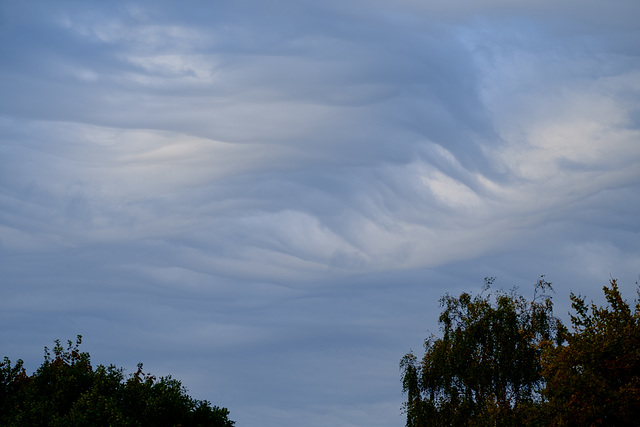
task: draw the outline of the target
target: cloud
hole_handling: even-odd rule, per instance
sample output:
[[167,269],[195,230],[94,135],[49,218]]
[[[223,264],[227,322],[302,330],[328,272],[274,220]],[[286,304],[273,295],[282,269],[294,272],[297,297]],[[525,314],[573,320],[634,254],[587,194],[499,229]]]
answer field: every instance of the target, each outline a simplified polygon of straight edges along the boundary
[[504,286],[531,284],[543,272],[567,294],[570,282],[592,295],[612,273],[633,285],[639,258],[638,236],[638,54],[635,3],[575,2],[354,2],[289,2],[177,5],[172,2],[95,4],[27,2],[2,4],[0,96],[0,270],[10,285],[3,286],[3,322],[18,325],[2,337],[19,358],[56,338],[70,338],[83,329],[89,347],[130,367],[143,360],[150,370],[184,377],[199,396],[230,407],[239,424],[300,425],[299,419],[325,425],[386,425],[397,420],[401,395],[396,375],[399,357],[436,328],[439,295],[474,288],[486,276],[498,276]]

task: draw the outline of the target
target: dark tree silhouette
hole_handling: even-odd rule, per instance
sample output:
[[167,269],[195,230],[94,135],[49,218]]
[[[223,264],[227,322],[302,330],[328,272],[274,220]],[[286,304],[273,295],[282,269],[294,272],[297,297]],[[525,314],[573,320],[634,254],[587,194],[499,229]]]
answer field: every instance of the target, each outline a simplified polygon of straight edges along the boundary
[[235,423],[228,419],[229,410],[212,405],[207,400],[196,400],[188,396],[181,382],[168,376],[159,378],[143,372],[143,365],[139,364],[136,372],[126,378],[121,368],[99,365],[95,369],[91,366],[89,353],[79,351],[82,337],[78,335],[75,344],[69,341],[66,350],[57,339],[52,353],[45,346],[45,361],[31,376],[26,374],[22,360],[18,360],[14,366],[6,356],[0,364],[0,425],[7,426],[162,426],[189,426],[232,427]]
[[567,345],[545,351],[544,374],[547,384],[545,395],[548,400],[547,414],[550,425],[584,426],[598,425],[609,426],[624,426],[637,425],[640,421],[640,300],[636,300],[633,308],[624,300],[615,279],[610,281],[610,287],[602,287],[608,305],[601,307],[585,303],[584,297],[571,295],[572,304],[575,314],[571,316],[573,332],[567,334]]
[[493,298],[489,291],[494,278],[486,278],[483,293],[474,297],[464,292],[457,298],[447,295],[440,300],[444,310],[439,318],[443,334],[442,339],[432,336],[425,341],[425,355],[420,361],[411,352],[402,359],[403,389],[409,397],[405,405],[408,427],[464,425],[519,425],[529,419],[540,403],[543,386],[541,359],[541,343],[546,342],[559,342],[563,326],[553,315],[551,298],[544,292],[551,290],[551,284],[542,278],[536,283],[534,297],[531,302],[514,292],[496,292]]
[[[640,418],[640,297],[633,308],[622,298],[615,279],[603,288],[607,303],[605,307],[585,303],[584,297],[571,294],[573,312],[571,316],[572,332],[553,316],[551,298],[544,293],[552,287],[543,278],[536,283],[533,301],[529,302],[515,293],[498,292],[492,302],[490,294],[474,296],[464,293],[457,298],[447,295],[440,300],[444,309],[439,319],[443,334],[442,338],[429,337],[425,343],[425,356],[420,360],[410,352],[401,361],[403,390],[407,395],[405,406],[408,427],[437,426],[618,426],[637,425]],[[492,279],[486,282],[485,292],[489,289]]]

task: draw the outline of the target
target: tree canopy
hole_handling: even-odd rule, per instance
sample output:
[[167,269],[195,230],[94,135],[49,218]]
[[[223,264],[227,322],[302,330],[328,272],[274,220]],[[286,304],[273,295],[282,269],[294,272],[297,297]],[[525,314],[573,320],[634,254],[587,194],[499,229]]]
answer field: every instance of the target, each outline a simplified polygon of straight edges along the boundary
[[604,308],[586,304],[584,298],[571,294],[572,306],[575,313],[571,317],[573,330],[569,331],[553,314],[553,304],[548,292],[552,285],[542,277],[534,287],[534,296],[531,302],[515,292],[489,292],[493,279],[487,279],[482,293],[474,297],[466,292],[457,297],[446,295],[441,299],[442,312],[439,318],[443,337],[430,336],[425,342],[425,355],[419,360],[412,352],[405,355],[400,364],[404,391],[407,395],[405,406],[408,427],[437,426],[533,425],[580,426],[603,425],[632,425],[640,416],[640,305],[637,301],[633,311],[620,294],[615,280],[603,288],[608,305]]
[[584,297],[571,294],[572,306],[575,312],[571,317],[573,332],[566,335],[567,345],[548,349],[545,353],[544,367],[548,418],[553,425],[609,425],[614,426],[637,425],[640,419],[640,299],[635,300],[635,307],[631,307],[623,298],[619,290],[616,280],[611,280],[610,287],[603,288],[607,304],[605,307],[585,303]]
[[75,344],[69,340],[66,350],[57,339],[52,353],[45,346],[45,361],[32,375],[27,375],[20,359],[13,365],[7,356],[0,364],[0,426],[129,426],[133,427],[174,426],[232,427],[235,423],[228,418],[229,410],[211,405],[209,401],[192,399],[179,381],[168,376],[158,378],[143,371],[143,364],[138,364],[136,373],[125,376],[122,368],[118,368],[113,365],[92,367],[89,353],[79,351],[82,337],[78,335]]

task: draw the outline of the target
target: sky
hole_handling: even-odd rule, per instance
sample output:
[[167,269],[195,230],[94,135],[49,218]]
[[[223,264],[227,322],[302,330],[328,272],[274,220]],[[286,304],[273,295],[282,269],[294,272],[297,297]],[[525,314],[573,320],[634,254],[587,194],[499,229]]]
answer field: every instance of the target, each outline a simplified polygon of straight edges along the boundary
[[43,347],[81,335],[94,364],[116,364],[132,374],[140,361],[148,372],[180,379],[192,396],[229,409],[238,427],[404,426],[399,361],[410,350],[421,353],[424,338],[438,331],[439,298],[447,293],[480,292],[484,277],[497,277],[493,288],[517,289],[528,298],[541,274],[554,285],[556,315],[568,319],[570,291],[602,302],[602,286],[615,277],[628,300],[635,299],[640,265],[640,4],[635,0],[418,0],[126,1],[6,1],[0,2],[0,356],[23,359],[31,372],[42,362]]

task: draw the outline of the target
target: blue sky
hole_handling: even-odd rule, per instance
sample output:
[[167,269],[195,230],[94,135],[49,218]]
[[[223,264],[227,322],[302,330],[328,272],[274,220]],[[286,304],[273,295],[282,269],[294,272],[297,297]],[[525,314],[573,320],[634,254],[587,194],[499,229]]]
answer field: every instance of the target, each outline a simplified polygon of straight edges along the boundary
[[152,373],[180,378],[193,396],[227,407],[240,427],[404,426],[398,362],[409,349],[420,351],[424,337],[437,330],[438,300],[445,292],[479,291],[485,276],[497,276],[496,287],[518,287],[526,296],[541,273],[555,285],[557,314],[566,317],[570,290],[599,301],[602,285],[617,277],[627,298],[634,298],[640,265],[640,5],[637,1],[375,0],[280,1],[35,2],[10,0],[0,3],[0,355],[23,359],[31,371],[41,363],[43,346],[81,334],[94,363],[114,363],[132,372],[139,361]]

